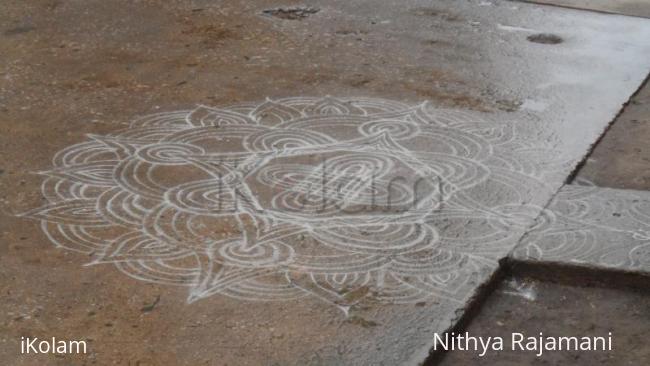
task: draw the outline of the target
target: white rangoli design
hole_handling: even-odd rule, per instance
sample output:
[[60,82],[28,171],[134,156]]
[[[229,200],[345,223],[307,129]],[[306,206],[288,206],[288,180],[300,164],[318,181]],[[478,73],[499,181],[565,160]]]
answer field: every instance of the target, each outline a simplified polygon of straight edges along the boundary
[[522,230],[533,223],[540,210],[530,198],[546,190],[544,175],[563,164],[553,162],[553,153],[516,138],[514,123],[479,120],[474,114],[376,99],[341,99],[327,98],[291,98],[221,108],[199,107],[193,110],[157,114],[134,121],[130,128],[104,136],[90,135],[89,140],[61,150],[54,158],[54,168],[46,171],[42,191],[49,204],[24,215],[40,220],[45,234],[58,246],[92,255],[92,264],[110,264],[136,279],[190,287],[189,302],[215,294],[249,300],[288,300],[310,295],[344,308],[366,301],[396,303],[415,302],[437,297],[459,299],[472,274],[491,265],[513,247]]
[[569,263],[638,271],[650,271],[650,192],[601,188],[593,186],[567,185],[551,201],[546,211],[552,213],[553,220],[539,220],[534,230],[527,233],[511,256],[516,259]]

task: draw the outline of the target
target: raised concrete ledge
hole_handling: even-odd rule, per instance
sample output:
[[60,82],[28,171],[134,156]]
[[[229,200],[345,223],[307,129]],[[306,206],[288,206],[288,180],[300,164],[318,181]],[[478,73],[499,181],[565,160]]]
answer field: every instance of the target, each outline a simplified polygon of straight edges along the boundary
[[650,192],[572,185],[568,185],[561,189],[538,220],[534,229],[527,234],[510,256],[516,260],[531,262],[543,262],[650,274]]

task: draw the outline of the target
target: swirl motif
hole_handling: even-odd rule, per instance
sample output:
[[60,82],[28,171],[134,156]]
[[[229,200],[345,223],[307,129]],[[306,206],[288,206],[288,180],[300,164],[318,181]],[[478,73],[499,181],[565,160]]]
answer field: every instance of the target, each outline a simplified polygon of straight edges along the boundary
[[648,192],[575,185],[565,185],[548,205],[544,215],[540,215],[520,244],[513,253],[514,258],[524,260],[541,260],[549,262],[571,262],[576,264],[646,272],[650,270],[650,196]]
[[[89,135],[89,140],[63,149],[55,157],[41,189],[49,204],[24,214],[39,221],[49,239],[60,247],[92,254],[92,264],[111,264],[131,277],[142,280],[190,287],[189,302],[217,294],[248,300],[286,300],[311,295],[344,308],[366,301],[401,303],[422,301],[437,296],[462,298],[464,287],[481,268],[489,267],[512,246],[518,229],[531,224],[537,212],[530,200],[533,191],[543,190],[542,171],[533,171],[525,156],[513,156],[512,151],[522,148],[510,123],[485,122],[471,113],[436,110],[424,104],[415,106],[378,99],[343,99],[327,98],[291,98],[221,108],[199,107],[193,110],[157,114],[135,120],[129,128],[105,136]],[[491,187],[503,194],[487,198],[482,194]]]

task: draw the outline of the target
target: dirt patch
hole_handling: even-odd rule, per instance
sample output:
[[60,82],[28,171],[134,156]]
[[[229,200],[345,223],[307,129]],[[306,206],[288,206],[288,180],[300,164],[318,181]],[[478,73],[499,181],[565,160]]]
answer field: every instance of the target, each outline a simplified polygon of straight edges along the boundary
[[433,39],[422,40],[422,44],[428,46],[438,46],[453,47],[457,46],[452,42],[446,41],[447,40]]
[[412,9],[411,14],[418,16],[435,17],[447,21],[459,21],[463,19],[456,14],[439,10],[434,8],[428,7],[424,7],[420,8]]
[[484,100],[470,95],[452,93],[450,92],[445,92],[434,89],[419,87],[414,87],[413,89],[419,97],[423,97],[429,100],[435,101],[443,105],[458,108],[466,108],[478,111],[489,112],[493,110]]
[[225,27],[214,25],[194,25],[190,26],[182,32],[183,34],[201,38],[201,43],[207,47],[221,44],[226,41],[240,38],[237,32]]
[[25,26],[20,26],[9,29],[3,32],[3,35],[8,36],[12,36],[16,35],[30,32],[36,29],[34,26],[28,25],[23,25]]
[[321,10],[317,8],[307,7],[293,7],[291,8],[282,8],[268,9],[261,12],[265,15],[272,16],[277,18],[289,20],[301,20],[315,14]]
[[353,76],[349,78],[347,82],[350,86],[359,88],[364,86],[372,82],[372,78],[363,74],[354,74]]
[[500,99],[495,102],[496,105],[498,109],[503,111],[510,112],[514,112],[520,109],[522,102],[517,100]]
[[335,31],[335,34],[342,35],[358,35],[356,36],[363,35],[367,35],[369,31],[363,30],[362,30],[342,29]]
[[534,43],[545,44],[559,44],[563,42],[564,40],[559,36],[554,34],[544,33],[539,33],[541,34],[536,34],[528,36],[527,40]]

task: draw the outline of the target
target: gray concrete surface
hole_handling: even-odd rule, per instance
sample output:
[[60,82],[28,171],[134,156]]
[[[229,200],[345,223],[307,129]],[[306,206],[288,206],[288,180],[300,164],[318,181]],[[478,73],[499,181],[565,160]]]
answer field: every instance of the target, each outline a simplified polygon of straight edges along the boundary
[[582,182],[597,186],[624,189],[650,190],[650,140],[650,84],[646,83],[630,101],[595,147],[575,176],[574,182],[578,183]]
[[613,269],[638,273],[650,273],[650,192],[572,185],[564,187],[555,197],[548,207],[546,212],[539,217],[536,225],[522,240],[511,257],[524,261],[553,262],[595,268]]
[[[3,286],[0,357],[12,364],[64,364],[72,360],[44,355],[28,359],[17,354],[21,334],[92,339],[92,355],[74,362],[177,364],[417,364],[427,358],[434,334],[452,326],[498,263],[513,248],[650,69],[650,21],[527,4],[459,2],[308,2],[320,11],[303,11],[295,15],[265,10],[287,5],[270,1],[217,4],[210,2],[60,2],[7,2],[0,51],[3,57],[0,138],[3,158],[0,276]],[[332,173],[346,187],[343,196],[325,197],[343,205],[366,205],[368,188],[387,193],[390,178],[417,177],[427,181],[421,205],[398,207],[397,213],[376,208],[363,215],[342,211],[290,211],[291,204],[308,201],[303,190],[315,172]],[[226,212],[215,204],[230,201],[212,188],[221,178],[226,187],[258,202]],[[389,168],[376,188],[358,184],[353,178],[372,176],[374,163]],[[325,167],[317,163],[322,156],[338,163]],[[528,41],[555,39],[554,44]]]
[[[531,365],[617,365],[633,366],[645,363],[650,357],[650,350],[647,346],[646,334],[650,321],[647,316],[650,305],[650,294],[645,290],[633,290],[620,286],[615,288],[599,287],[586,287],[574,284],[549,282],[523,277],[510,277],[503,282],[484,303],[479,314],[466,329],[471,335],[487,337],[503,337],[505,351],[499,352],[489,350],[481,357],[475,352],[452,351],[447,353],[440,365],[497,365],[508,366]],[[539,337],[540,330],[547,337],[572,336],[605,337],[612,333],[612,351],[545,351],[540,358],[534,351],[511,350],[513,333],[521,333],[527,336]]]
[[650,3],[644,0],[526,0],[526,2],[545,4],[581,9],[620,14],[625,15],[650,18]]

